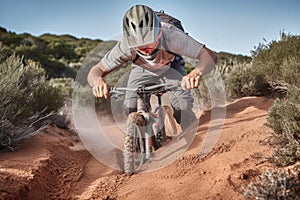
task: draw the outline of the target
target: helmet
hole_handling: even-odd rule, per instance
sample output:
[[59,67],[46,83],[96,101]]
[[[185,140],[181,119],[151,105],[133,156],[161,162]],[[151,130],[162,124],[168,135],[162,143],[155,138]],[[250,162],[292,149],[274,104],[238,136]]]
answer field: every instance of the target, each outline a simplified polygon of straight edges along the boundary
[[135,5],[128,10],[124,16],[123,21],[123,29],[124,35],[127,40],[129,48],[130,47],[136,47],[146,45],[155,42],[158,38],[160,31],[160,27],[161,27],[159,19],[155,12],[150,8],[146,6],[142,5]]

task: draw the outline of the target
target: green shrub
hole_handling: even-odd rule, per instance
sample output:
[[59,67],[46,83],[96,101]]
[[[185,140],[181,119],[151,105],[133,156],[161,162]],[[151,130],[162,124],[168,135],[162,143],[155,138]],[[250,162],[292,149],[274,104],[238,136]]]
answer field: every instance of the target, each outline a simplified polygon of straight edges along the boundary
[[268,95],[268,84],[262,75],[257,73],[252,67],[238,66],[231,72],[225,82],[226,86],[227,93],[230,98],[239,98],[247,96],[255,96]]
[[300,87],[294,86],[295,85],[290,85],[290,87],[288,89],[288,94],[287,96],[289,101],[299,106],[300,102]]
[[294,142],[300,142],[300,111],[298,107],[294,104],[288,101],[280,100],[274,100],[274,105],[270,108],[267,119],[268,124],[271,126],[277,136],[287,141]]
[[[282,68],[282,76],[283,81],[289,84],[289,85],[293,85],[299,87],[300,87],[300,60],[290,59],[290,60],[283,63]],[[300,59],[299,57],[298,59]]]
[[257,178],[259,179],[243,188],[243,194],[248,197],[254,198],[260,200],[273,200],[278,199],[295,200],[300,199],[300,175],[299,171],[298,174],[290,171],[286,171],[282,169],[271,170],[267,170]]
[[56,59],[64,58],[71,61],[76,62],[78,61],[79,57],[80,56],[76,54],[75,49],[74,51],[75,46],[66,44],[62,41],[58,42],[50,42],[47,47],[46,52],[47,55],[51,55]]
[[79,39],[69,35],[59,35],[45,34],[41,36],[37,37],[31,35],[26,33],[21,34],[17,34],[12,32],[6,31],[6,29],[0,27],[0,41],[9,48],[21,56],[25,56],[26,59],[34,60],[40,63],[42,67],[46,70],[47,78],[48,79],[60,77],[68,77],[75,78],[77,70],[68,66],[71,63],[80,63],[94,47],[102,41],[100,40],[93,40],[85,38]]
[[[42,128],[46,126],[50,123],[49,118],[52,114],[52,112],[56,112],[64,103],[64,96],[59,89],[51,87],[48,81],[45,80],[45,72],[36,62],[23,59],[22,57],[11,54],[5,59],[3,58],[0,64],[0,99],[1,103],[0,108],[0,151],[12,149],[15,147],[22,141],[29,138],[38,132]],[[5,51],[5,47],[0,43],[0,55]]]
[[[254,51],[252,51],[253,57],[254,57],[253,62],[253,66],[255,66],[261,73],[265,75],[265,77],[268,81],[272,81],[276,82],[285,81],[283,82],[289,81],[289,77],[285,77],[282,75],[284,70],[290,71],[291,67],[290,63],[299,62],[300,58],[300,36],[292,35],[281,32],[280,36],[280,40],[276,41],[274,40],[268,43],[264,44],[260,44],[258,48]],[[299,68],[298,70],[299,74]]]
[[260,43],[258,47],[252,53],[253,59],[251,67],[247,67],[241,66],[234,69],[226,80],[226,87],[228,94],[228,96],[236,98],[253,95],[262,95],[282,98],[286,96],[288,90],[295,86],[299,88],[300,86],[300,36],[289,35],[282,32],[278,41],[265,42],[264,44]]
[[293,143],[289,142],[285,144],[281,146],[283,147],[278,148],[272,157],[270,161],[276,165],[276,166],[283,167],[295,164],[296,162],[300,161],[300,145],[297,143]]
[[292,164],[299,160],[300,126],[300,61],[300,36],[287,34],[281,31],[280,40],[267,43],[265,40],[265,44],[260,44],[253,53],[253,67],[257,73],[262,75],[270,84],[271,94],[275,93],[279,97],[285,97],[284,100],[275,100],[273,106],[269,111],[267,120],[269,125],[274,131],[275,136],[280,139],[281,145],[274,155],[272,161],[277,164],[283,166]]
[[[274,105],[270,108],[269,113],[267,119],[268,124],[274,131],[275,136],[281,141],[281,146],[277,150],[273,156],[271,161],[277,165],[281,166],[285,166],[293,164],[300,160],[300,110],[298,106],[290,101],[276,99]],[[293,91],[289,91],[294,95]],[[294,98],[300,98],[298,96]]]
[[75,83],[74,79],[70,78],[54,78],[49,80],[50,85],[61,90],[64,95],[68,98],[71,98],[72,96],[73,90],[75,86]]
[[280,40],[276,41],[275,40],[268,43],[264,44],[259,44],[255,51],[252,51],[253,57],[253,66],[258,70],[260,74],[264,75],[267,81],[278,82],[283,82],[293,84],[300,84],[299,81],[300,71],[299,67],[300,53],[300,36],[292,35],[281,32],[280,36]]

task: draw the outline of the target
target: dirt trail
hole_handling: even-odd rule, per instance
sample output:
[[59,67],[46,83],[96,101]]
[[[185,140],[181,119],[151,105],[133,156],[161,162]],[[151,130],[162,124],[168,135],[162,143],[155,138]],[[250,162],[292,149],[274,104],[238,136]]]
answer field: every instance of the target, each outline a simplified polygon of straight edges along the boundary
[[220,139],[212,152],[204,160],[199,160],[197,155],[200,149],[201,143],[209,125],[210,113],[206,111],[201,118],[198,132],[190,148],[176,161],[167,167],[153,172],[136,174],[129,177],[118,171],[113,170],[100,163],[85,150],[78,137],[72,133],[53,127],[49,128],[25,144],[16,152],[0,153],[0,199],[134,199],[229,199],[245,199],[239,192],[242,186],[250,181],[266,168],[271,167],[264,157],[270,156],[274,150],[264,142],[271,136],[272,130],[265,126],[267,111],[273,101],[262,97],[250,97],[238,100],[228,105],[225,123]]

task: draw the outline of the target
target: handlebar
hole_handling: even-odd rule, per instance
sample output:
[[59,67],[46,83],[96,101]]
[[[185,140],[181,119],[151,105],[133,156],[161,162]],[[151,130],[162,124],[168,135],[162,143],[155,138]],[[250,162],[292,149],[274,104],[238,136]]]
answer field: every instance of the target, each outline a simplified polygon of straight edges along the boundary
[[148,86],[143,86],[143,85],[136,88],[120,87],[111,87],[109,93],[112,95],[116,94],[117,95],[124,95],[126,91],[136,92],[139,95],[150,94],[148,95],[157,94],[163,94],[169,91],[176,90],[179,86],[179,84],[169,85],[171,84],[161,83],[163,84],[159,84]]

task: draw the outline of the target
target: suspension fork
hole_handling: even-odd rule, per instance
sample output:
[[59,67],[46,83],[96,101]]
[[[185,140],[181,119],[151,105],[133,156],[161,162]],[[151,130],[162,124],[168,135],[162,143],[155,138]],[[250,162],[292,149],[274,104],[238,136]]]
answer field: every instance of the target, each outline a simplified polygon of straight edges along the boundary
[[163,146],[162,145],[167,138],[166,137],[164,120],[165,116],[164,116],[165,114],[163,110],[162,105],[161,94],[156,94],[158,101],[158,105],[155,111],[156,116],[157,120],[157,122],[155,124],[155,134],[157,138],[157,143],[158,141],[159,146]]
[[151,152],[152,154],[153,148],[156,149],[157,149],[156,141],[155,140],[152,125],[154,121],[153,117],[149,114],[149,106],[146,105],[145,98],[144,96],[138,96],[137,109],[138,114],[144,115],[143,116],[144,118],[146,123],[145,132],[145,158],[148,159],[151,157]]

